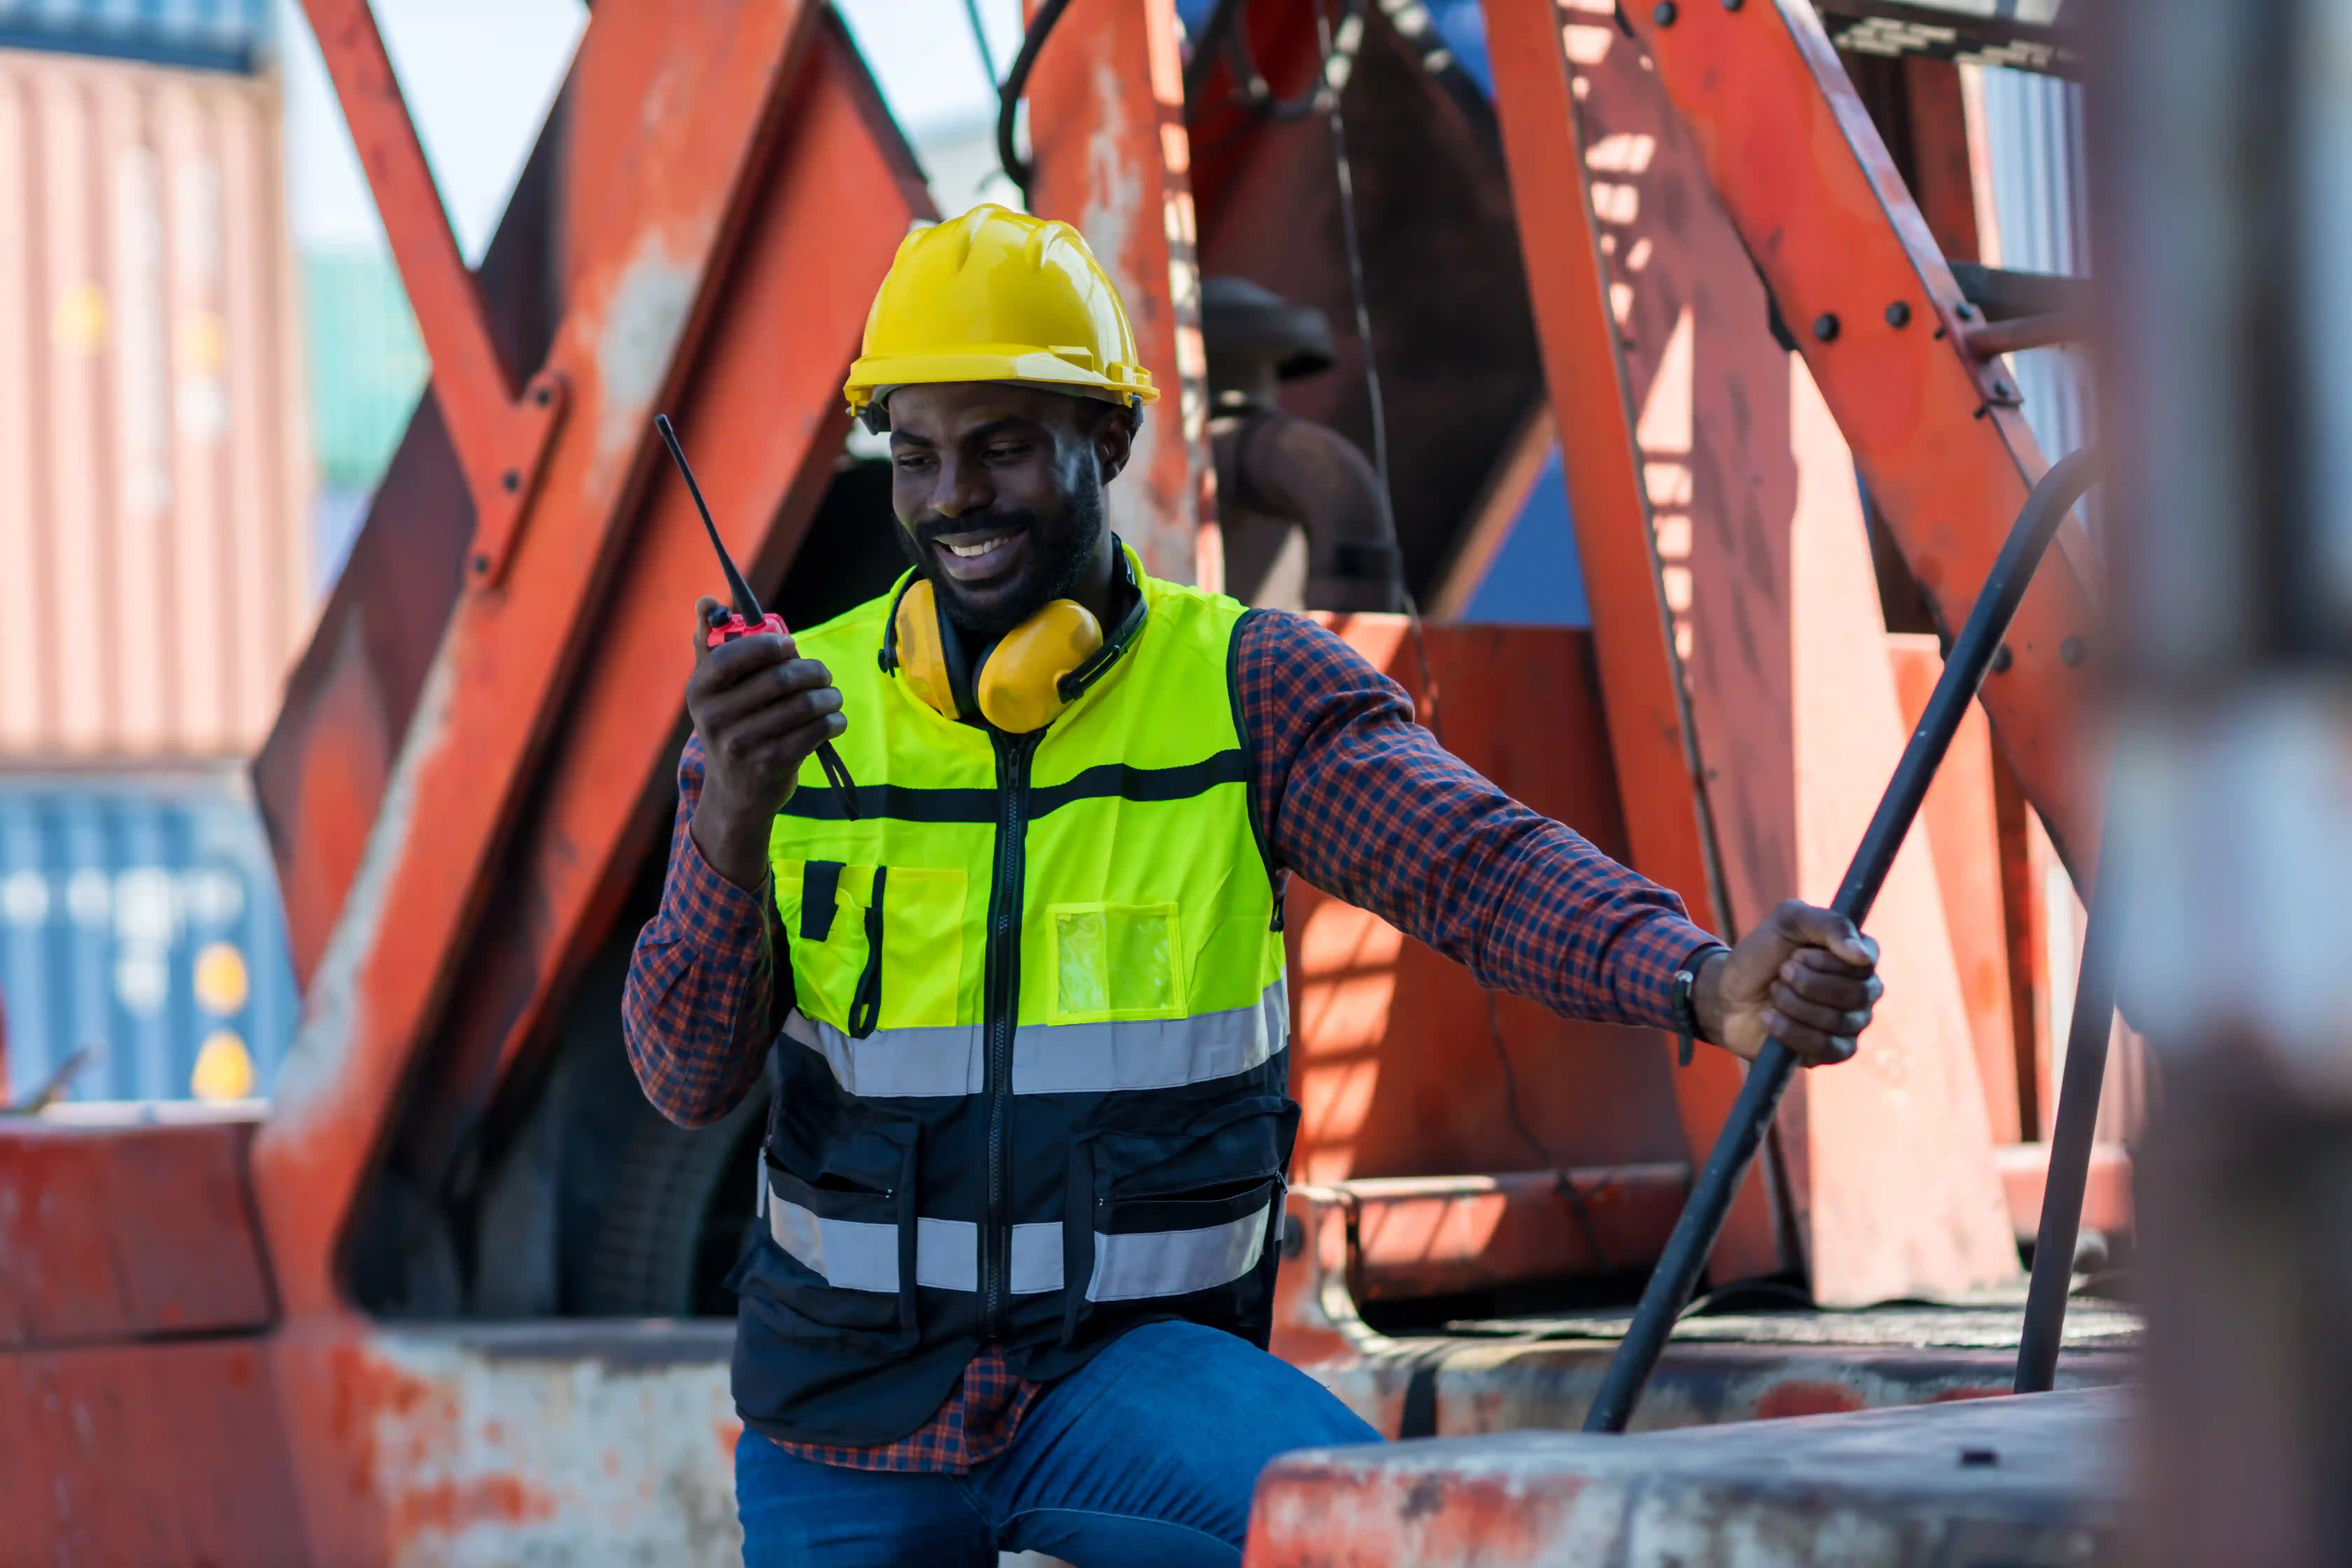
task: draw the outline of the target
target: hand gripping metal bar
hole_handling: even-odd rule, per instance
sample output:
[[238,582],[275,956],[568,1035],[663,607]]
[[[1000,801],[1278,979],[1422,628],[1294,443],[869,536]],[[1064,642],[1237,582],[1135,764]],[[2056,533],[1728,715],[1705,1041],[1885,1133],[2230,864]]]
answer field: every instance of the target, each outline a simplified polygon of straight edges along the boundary
[[[1859,926],[1866,917],[1965,714],[1990,668],[2028,584],[2065,516],[2095,479],[2094,453],[2081,449],[2052,467],[2030,495],[1945,661],[1944,669],[1832,905]],[[1671,1331],[1696,1286],[1738,1186],[1759,1147],[1796,1068],[1796,1058],[1784,1044],[1773,1038],[1759,1053],[1670,1237],[1584,1423],[1584,1432],[1622,1433]]]

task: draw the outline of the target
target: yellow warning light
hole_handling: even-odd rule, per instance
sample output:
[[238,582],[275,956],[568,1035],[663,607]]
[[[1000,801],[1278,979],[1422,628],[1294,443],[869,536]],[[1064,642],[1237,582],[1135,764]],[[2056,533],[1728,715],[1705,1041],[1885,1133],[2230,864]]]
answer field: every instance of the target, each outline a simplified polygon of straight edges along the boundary
[[247,1099],[253,1091],[254,1068],[245,1043],[234,1031],[224,1029],[214,1032],[202,1043],[192,1075],[191,1090],[198,1099],[209,1101],[225,1101]]
[[243,1009],[249,996],[250,978],[246,960],[238,948],[226,941],[217,941],[206,945],[196,956],[194,975],[194,995],[200,1006],[214,1016],[228,1016]]

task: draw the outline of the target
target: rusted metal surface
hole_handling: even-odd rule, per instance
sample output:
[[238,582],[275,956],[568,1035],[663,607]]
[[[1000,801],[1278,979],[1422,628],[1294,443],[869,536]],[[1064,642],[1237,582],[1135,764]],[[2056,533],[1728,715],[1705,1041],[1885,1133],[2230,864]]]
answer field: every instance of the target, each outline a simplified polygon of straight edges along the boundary
[[495,584],[504,573],[517,531],[535,494],[550,438],[563,412],[567,375],[562,367],[540,373],[524,386],[499,353],[481,291],[463,261],[367,0],[304,0],[305,8],[376,204],[436,374],[437,395],[474,503],[477,521],[468,568],[478,582]]
[[1677,1163],[1448,1176],[1372,1178],[1297,1188],[1313,1206],[1337,1208],[1348,1231],[1349,1294],[1360,1302],[1440,1296],[1567,1275],[1614,1272],[1654,1263],[1690,1187],[1690,1168]]
[[[643,509],[621,586],[606,605],[572,688],[573,718],[554,740],[530,810],[463,962],[452,1005],[434,1031],[431,1079],[403,1117],[393,1152],[394,1169],[435,1192],[495,1100],[537,1087],[514,1070],[610,926],[625,888],[666,841],[691,642],[677,636],[677,607],[711,590],[714,564],[689,497],[665,474]],[[726,299],[726,326],[705,343],[671,409],[730,550],[763,593],[780,584],[832,479],[848,421],[836,395],[875,286],[911,221],[932,215],[916,164],[869,89],[836,25],[827,18],[793,79],[785,119],[745,226]],[[773,439],[778,409],[801,410],[802,440]]]
[[[2117,1142],[2100,1142],[2093,1145],[2080,1226],[2112,1237],[2130,1234],[2135,1228],[2132,1156],[2128,1148]],[[2036,1234],[2049,1167],[2050,1147],[2044,1142],[2010,1144],[1995,1151],[2011,1222],[2021,1243]]]
[[[288,678],[283,705],[252,766],[257,797],[270,837],[298,976],[306,985],[341,910],[432,660],[463,586],[476,513],[434,389],[427,386],[370,501],[368,515],[301,657]],[[555,204],[571,168],[571,94],[567,89],[556,100],[475,277],[505,363],[535,365],[545,357],[564,305]]]
[[[1573,104],[1580,151],[1556,175],[1586,182],[1611,321],[1591,335],[1622,363],[1659,583],[1686,688],[1699,768],[1715,825],[1727,930],[1745,931],[1786,896],[1828,900],[1908,731],[1896,700],[1849,449],[1810,374],[1769,336],[1769,301],[1717,195],[1689,128],[1608,11],[1569,7],[1541,37],[1527,20],[1497,59],[1550,47],[1559,104]],[[1822,1300],[1853,1303],[1918,1291],[1941,1295],[1991,1283],[2016,1267],[1976,1076],[1962,987],[1933,865],[1922,841],[1902,855],[1871,919],[1885,951],[1889,993],[1853,1070],[1804,1075],[1784,1108],[1775,1145],[1791,1261],[1801,1256]],[[1764,1271],[1719,1247],[1717,1278]],[[1502,85],[1539,73],[1504,63]],[[1545,222],[1572,205],[1550,200]],[[1688,1116],[1695,1138],[1713,1129]]]
[[306,1539],[268,1353],[261,1342],[243,1338],[198,1338],[186,1341],[0,1353],[0,1561],[74,1568],[110,1568],[119,1564],[286,1564],[323,1562]]
[[1114,280],[1135,329],[1139,352],[1161,395],[1139,432],[1129,466],[1109,494],[1110,525],[1138,552],[1148,570],[1170,581],[1189,582],[1221,560],[1213,540],[1214,489],[1213,466],[1207,442],[1206,356],[1201,334],[1197,235],[1191,184],[1191,149],[1183,116],[1182,62],[1172,0],[1096,0],[1056,30],[1038,59],[1028,87],[1035,176],[1029,194],[1032,212],[1074,224]]
[[[1684,678],[1635,431],[1636,408],[1620,348],[1618,317],[1603,270],[1594,205],[1586,182],[1587,151],[1570,88],[1560,11],[1552,0],[1496,0],[1486,10],[1497,107],[1534,307],[1593,624],[1612,752],[1626,813],[1631,865],[1682,894],[1699,921],[1727,933],[1737,931],[1701,783]],[[1727,1277],[1778,1272],[1793,1257],[1776,1225],[1768,1172],[1742,1185],[1715,1252],[1717,1271]],[[1739,1067],[1727,1058],[1707,1057],[1673,1079],[1687,1157],[1711,1144],[1739,1088]]]
[[2131,1402],[2119,1393],[2101,1391],[1633,1437],[1533,1434],[1379,1448],[1316,1450],[1277,1460],[1259,1481],[1245,1562],[1252,1568],[1423,1568],[1607,1563],[1622,1568],[1735,1568],[1761,1562],[1931,1568],[1956,1562],[2074,1568],[2115,1548],[2125,1514]]
[[157,758],[240,755],[266,731],[310,611],[313,591],[299,305],[286,236],[277,80],[0,50],[0,752],[28,757]]
[[159,1336],[259,1330],[273,1317],[272,1292],[256,1227],[245,1160],[256,1128],[255,1113],[217,1114],[187,1106],[167,1122],[141,1125],[125,1117],[61,1125],[43,1120],[0,1121],[0,1352]]
[[[1305,1109],[1292,1170],[1305,1182],[1685,1161],[1673,1096],[1671,1047],[1653,1033],[1565,1020],[1532,1002],[1484,992],[1464,969],[1370,914],[1294,882],[1286,911],[1294,1003],[1292,1091]],[[1423,640],[1438,696],[1433,705],[1403,616],[1360,615],[1321,618],[1372,663],[1402,684],[1453,751],[1528,805],[1575,828],[1607,852],[1622,855],[1624,843],[1589,634],[1563,628],[1427,626]],[[1513,1126],[1512,1082],[1524,1132]]]
[[[1711,183],[1748,247],[1939,624],[1958,626],[2044,461],[2020,414],[2004,370],[1967,354],[1965,302],[1810,6],[1779,0],[1768,5],[1628,10],[1625,14],[1675,106],[1689,124]],[[2090,602],[2094,556],[2081,528],[2070,526],[2028,594],[2009,637],[2012,665],[1986,682],[1982,699],[1997,736],[2072,868],[2086,878],[2096,860],[2096,804],[2075,786],[2073,741],[2095,624]],[[2061,658],[2072,638],[2075,662]]]
[[[1528,289],[1492,107],[1424,25],[1412,37],[1402,31],[1417,6],[1347,6],[1326,2],[1339,48],[1354,40],[1345,66],[1338,68],[1373,345],[1360,342],[1329,124],[1322,115],[1270,119],[1234,99],[1224,66],[1212,69],[1190,114],[1202,263],[1208,276],[1242,276],[1324,314],[1334,329],[1335,368],[1282,387],[1284,410],[1339,430],[1369,454],[1374,445],[1365,359],[1375,349],[1385,413],[1392,510],[1408,582],[1433,615],[1450,568],[1516,450],[1513,433],[1543,407],[1542,371],[1528,314]],[[1314,83],[1318,48],[1312,5],[1255,0],[1239,16],[1257,66],[1276,93],[1295,103]]]
[[[1931,786],[1922,809],[1992,1137],[1996,1144],[2014,1144],[2023,1137],[2010,974],[2009,913],[2004,902],[1990,731],[1980,708],[1970,708]],[[1916,727],[1942,668],[1943,659],[1935,637],[1919,634],[1890,634],[1887,641],[1905,725]]]
[[289,1333],[277,1347],[276,1373],[291,1405],[314,1409],[336,1431],[338,1464],[310,1470],[303,1501],[312,1521],[312,1561],[410,1563],[627,1561],[715,1565],[738,1560],[741,1542],[734,1516],[731,1458],[740,1429],[726,1380],[731,1325],[591,1324],[369,1331],[355,1321]]
[[565,212],[580,227],[568,249],[570,303],[547,363],[572,389],[534,504],[535,525],[519,537],[514,563],[498,584],[478,582],[457,606],[429,673],[341,919],[307,993],[305,1023],[282,1073],[275,1114],[255,1146],[257,1190],[289,1310],[330,1310],[341,1299],[337,1261],[361,1182],[468,942],[499,848],[581,653],[645,476],[650,416],[676,388],[744,205],[740,196],[774,124],[782,87],[811,15],[801,6],[645,5],[600,8],[578,47],[572,82],[597,101],[678,104],[679,112],[622,117],[625,127],[576,125],[572,174],[599,177],[567,192]]

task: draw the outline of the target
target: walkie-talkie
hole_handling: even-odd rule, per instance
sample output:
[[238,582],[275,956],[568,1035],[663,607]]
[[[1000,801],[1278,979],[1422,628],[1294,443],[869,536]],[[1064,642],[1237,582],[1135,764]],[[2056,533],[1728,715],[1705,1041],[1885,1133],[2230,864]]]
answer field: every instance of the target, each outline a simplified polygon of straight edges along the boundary
[[[789,637],[789,629],[781,616],[764,611],[727,552],[672,426],[666,414],[656,414],[655,423],[694,500],[728,582],[735,613],[728,620],[709,628],[706,646],[715,647],[747,636],[771,634]],[[820,742],[815,753],[824,773],[842,804],[844,814],[853,821],[859,816],[854,781],[831,741]]]

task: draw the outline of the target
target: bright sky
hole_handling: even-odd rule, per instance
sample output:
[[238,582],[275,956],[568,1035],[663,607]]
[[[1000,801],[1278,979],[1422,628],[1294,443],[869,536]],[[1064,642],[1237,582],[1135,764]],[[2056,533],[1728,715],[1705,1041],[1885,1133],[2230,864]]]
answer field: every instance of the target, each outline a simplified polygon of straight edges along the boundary
[[[376,14],[461,248],[470,262],[484,251],[572,57],[587,14],[579,0],[375,0]],[[995,94],[982,69],[963,0],[838,0],[837,5],[904,129],[918,142],[967,130],[992,116]],[[289,203],[296,239],[306,248],[381,249],[384,244],[373,204],[309,27],[295,0],[277,0],[287,95]],[[1017,0],[981,0],[999,73],[1008,67],[1020,40]]]

